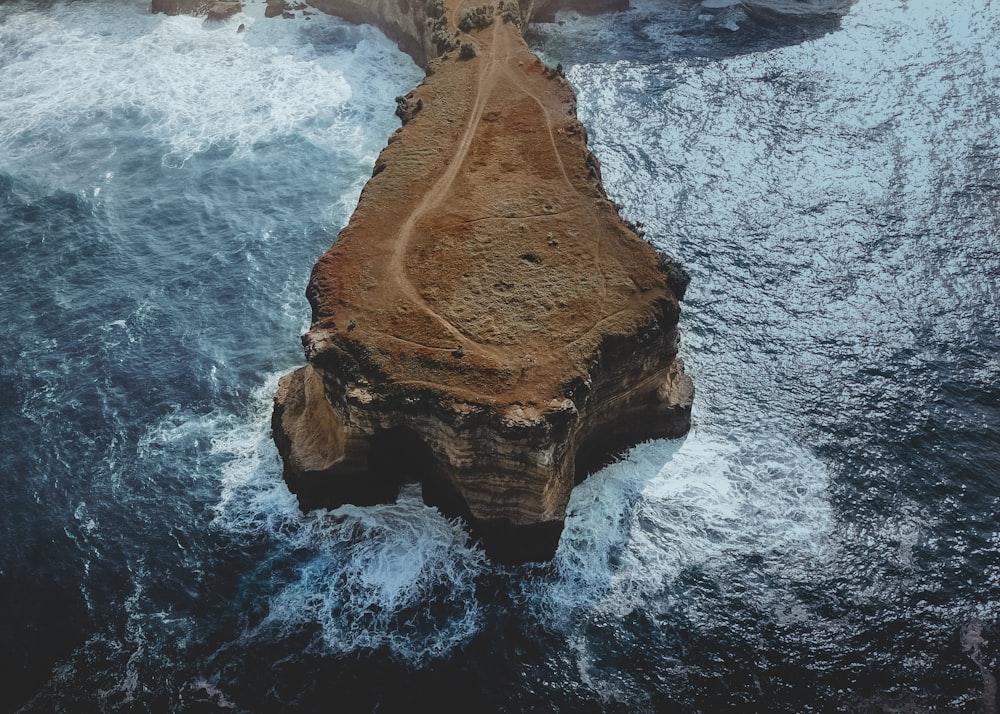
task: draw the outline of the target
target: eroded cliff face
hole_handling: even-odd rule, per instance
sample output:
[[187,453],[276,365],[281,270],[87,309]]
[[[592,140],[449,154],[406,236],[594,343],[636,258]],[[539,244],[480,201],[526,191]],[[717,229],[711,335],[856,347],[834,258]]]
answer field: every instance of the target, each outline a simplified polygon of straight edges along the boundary
[[[689,427],[693,388],[677,355],[678,284],[671,285],[672,267],[623,223],[602,189],[599,164],[587,148],[585,130],[575,116],[575,97],[567,82],[526,49],[515,12],[479,14],[478,29],[457,30],[468,6],[451,1],[440,16],[459,49],[429,63],[427,80],[399,102],[403,124],[380,155],[349,224],[315,266],[307,292],[313,312],[311,329],[303,338],[308,365],[282,378],[275,402],[273,429],[287,481],[305,509],[391,501],[404,481],[420,481],[425,500],[447,514],[464,516],[491,556],[502,561],[544,560],[554,555],[573,484],[620,450],[647,438],[682,435]],[[390,15],[387,22],[404,29],[404,1],[372,3]],[[426,19],[426,5],[409,20]]]
[[[439,54],[435,44],[445,37],[438,31],[447,26],[444,17],[446,10],[445,3],[438,0],[307,0],[308,4],[321,11],[338,16],[359,24],[374,24],[392,39],[420,65],[425,67],[429,60]],[[450,43],[447,48],[442,47],[443,52],[451,49]],[[448,39],[454,36],[448,33]]]

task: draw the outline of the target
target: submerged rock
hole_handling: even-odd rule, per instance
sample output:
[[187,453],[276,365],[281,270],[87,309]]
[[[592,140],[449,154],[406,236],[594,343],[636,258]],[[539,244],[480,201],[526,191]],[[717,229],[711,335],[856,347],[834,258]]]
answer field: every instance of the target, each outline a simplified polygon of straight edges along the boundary
[[182,14],[187,15],[204,16],[210,20],[223,20],[236,14],[242,10],[241,0],[152,0],[151,9],[152,13],[162,13],[170,15],[177,15]]
[[[273,434],[284,463],[284,477],[304,509],[390,501],[405,481],[420,481],[426,502],[466,519],[492,558],[504,561],[546,560],[555,553],[573,485],[618,452],[644,439],[682,435],[689,429],[693,387],[677,357],[679,266],[659,256],[621,220],[601,185],[599,164],[587,148],[585,130],[575,116],[575,95],[561,74],[548,69],[526,48],[518,26],[497,15],[486,29],[460,34],[478,53],[464,60],[449,56],[432,61],[424,84],[399,100],[405,122],[382,152],[349,223],[314,268],[307,293],[313,311],[311,328],[303,339],[308,365],[282,378],[275,400]],[[426,38],[414,36],[411,46],[422,47]]]
[[238,13],[243,9],[240,1],[238,0],[226,1],[213,2],[209,7],[206,14],[207,20],[219,21],[224,20]]

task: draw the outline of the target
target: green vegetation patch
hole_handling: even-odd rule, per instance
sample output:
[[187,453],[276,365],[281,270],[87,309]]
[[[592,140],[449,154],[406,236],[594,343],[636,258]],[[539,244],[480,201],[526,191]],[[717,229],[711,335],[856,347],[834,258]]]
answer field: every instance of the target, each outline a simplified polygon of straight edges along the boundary
[[464,32],[470,32],[474,30],[481,30],[490,26],[493,22],[494,17],[496,13],[496,8],[492,5],[482,5],[464,10],[458,28]]

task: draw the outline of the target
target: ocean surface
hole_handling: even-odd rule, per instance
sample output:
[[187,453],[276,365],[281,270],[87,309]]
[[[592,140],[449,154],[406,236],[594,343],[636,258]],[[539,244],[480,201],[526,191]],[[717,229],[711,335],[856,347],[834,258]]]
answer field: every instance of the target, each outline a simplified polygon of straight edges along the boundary
[[381,147],[397,125],[393,98],[419,83],[422,72],[376,30],[318,15],[265,22],[260,2],[223,24],[148,14],[148,1],[18,2],[0,4],[0,708],[31,712],[410,711],[421,702],[435,711],[574,712],[997,712],[1000,624],[1000,5],[990,0],[859,0],[845,18],[787,18],[734,7],[715,13],[661,0],[636,0],[630,12],[535,27],[528,40],[547,62],[565,66],[611,195],[654,244],[676,255],[693,275],[681,319],[684,358],[697,386],[693,429],[685,439],[644,443],[576,488],[558,555],[551,564],[502,567],[489,563],[458,522],[445,520],[410,487],[394,505],[301,514],[285,487],[269,432],[270,401],[279,375],[303,363],[299,340],[310,315],[304,292],[310,268],[347,220]]

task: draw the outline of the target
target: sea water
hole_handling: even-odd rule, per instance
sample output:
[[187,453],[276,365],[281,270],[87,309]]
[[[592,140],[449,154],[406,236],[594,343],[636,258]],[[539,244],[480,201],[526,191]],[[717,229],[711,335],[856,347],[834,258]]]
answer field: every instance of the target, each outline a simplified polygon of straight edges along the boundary
[[629,12],[594,18],[566,15],[528,35],[545,60],[566,66],[610,194],[653,243],[681,259],[693,277],[681,318],[683,356],[698,388],[692,433],[680,440],[643,443],[575,489],[557,556],[551,564],[499,567],[409,487],[393,505],[301,514],[284,485],[269,431],[270,401],[279,375],[303,363],[297,339],[309,323],[304,291],[311,266],[347,220],[379,151],[396,125],[393,98],[418,84],[423,73],[378,32],[319,14],[265,21],[258,2],[224,23],[150,15],[146,1],[0,4],[0,478],[0,643],[5,711],[410,710],[416,701],[464,711],[995,711],[1000,632],[1000,49],[1000,9],[988,1],[860,0],[845,18],[783,17],[735,6],[711,13],[690,4],[637,0]]

